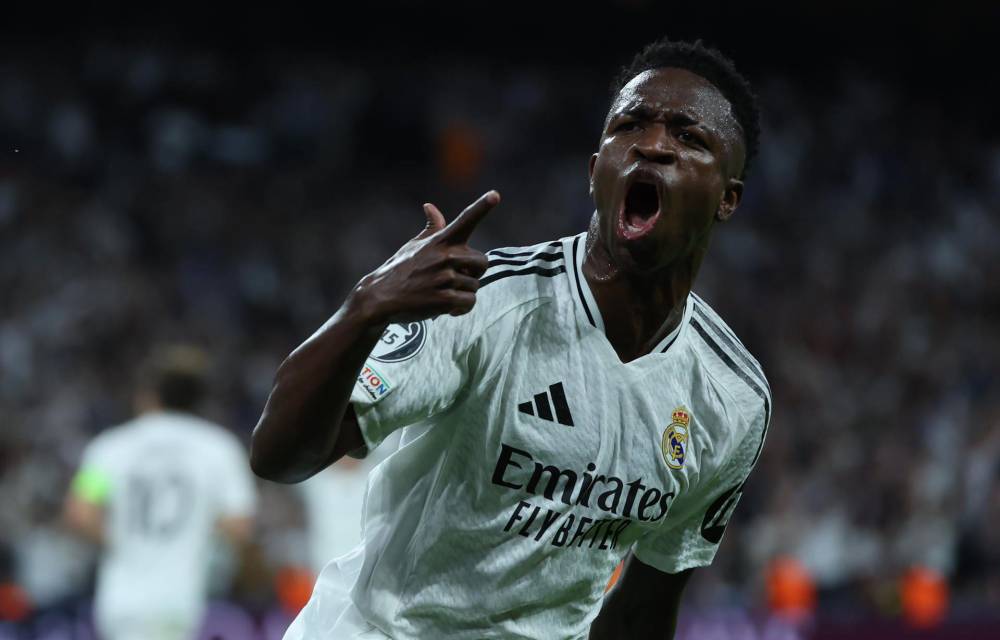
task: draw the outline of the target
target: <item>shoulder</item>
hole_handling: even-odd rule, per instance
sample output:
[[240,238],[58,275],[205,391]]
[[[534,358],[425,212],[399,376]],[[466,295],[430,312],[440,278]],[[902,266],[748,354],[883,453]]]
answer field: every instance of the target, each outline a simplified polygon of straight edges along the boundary
[[532,245],[503,247],[486,251],[489,266],[480,279],[475,306],[469,314],[456,317],[440,316],[433,322],[460,332],[469,332],[469,338],[478,337],[490,327],[504,323],[517,323],[525,316],[560,295],[561,287],[565,287],[565,275],[568,267],[563,240],[556,240]]
[[185,415],[178,419],[183,421],[189,435],[197,439],[199,445],[207,447],[216,452],[226,454],[238,453],[243,454],[245,449],[242,443],[235,433],[221,425],[195,415]]
[[128,447],[131,442],[135,440],[141,418],[136,418],[132,420],[106,428],[96,435],[86,446],[84,450],[84,458],[97,455],[106,456],[117,450]]
[[239,438],[231,431],[223,426],[196,414],[175,410],[165,410],[144,415],[134,421],[136,427],[133,431],[134,436],[128,439],[137,447],[145,449],[160,448],[182,455],[193,455],[202,460],[206,457],[216,458],[244,452],[244,447]]
[[498,248],[485,252],[490,266],[480,279],[480,294],[490,306],[513,304],[517,305],[534,300],[554,297],[561,281],[558,277],[567,272],[567,264],[564,239],[524,246]]
[[734,404],[739,415],[750,417],[747,421],[748,430],[766,430],[769,423],[772,409],[771,391],[762,366],[743,344],[731,329],[704,299],[692,292],[692,313],[690,319],[692,334],[691,341],[699,363],[710,380],[714,381],[720,396],[724,396],[728,402]]

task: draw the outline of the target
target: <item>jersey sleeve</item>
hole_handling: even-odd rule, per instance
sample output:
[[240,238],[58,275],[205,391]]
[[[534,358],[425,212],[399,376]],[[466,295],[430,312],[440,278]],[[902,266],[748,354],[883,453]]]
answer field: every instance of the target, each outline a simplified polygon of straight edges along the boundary
[[390,325],[365,362],[358,376],[351,398],[368,451],[374,450],[388,435],[405,426],[424,420],[449,409],[461,393],[476,365],[473,348],[482,323],[478,306],[463,316],[440,316],[432,320]]
[[633,548],[635,556],[644,563],[667,573],[676,573],[691,568],[709,565],[713,561],[728,523],[742,494],[742,488],[754,466],[762,446],[765,432],[765,416],[761,414],[717,474],[705,483],[703,488],[695,489],[695,498],[680,510],[675,524],[640,538]]
[[105,439],[98,437],[85,447],[80,465],[71,482],[70,491],[74,497],[90,504],[103,505],[109,500],[113,484],[112,463],[110,450]]
[[251,517],[256,510],[257,496],[255,483],[249,467],[248,456],[242,446],[235,438],[227,439],[220,449],[217,471],[218,490],[217,507],[219,517]]

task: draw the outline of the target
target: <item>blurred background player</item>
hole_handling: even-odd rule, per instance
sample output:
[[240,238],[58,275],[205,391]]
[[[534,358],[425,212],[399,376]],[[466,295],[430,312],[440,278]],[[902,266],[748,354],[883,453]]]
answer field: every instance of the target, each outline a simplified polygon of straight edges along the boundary
[[397,433],[389,436],[381,446],[363,459],[357,459],[346,456],[310,478],[292,487],[299,497],[303,506],[309,550],[309,566],[313,576],[317,575],[328,562],[355,549],[362,540],[362,518],[368,474],[382,461],[398,449],[399,437]]
[[156,354],[144,368],[135,400],[137,418],[99,434],[86,448],[65,505],[65,517],[72,528],[102,547],[94,607],[95,625],[102,640],[184,640],[194,637],[204,613],[214,533],[221,532],[233,545],[242,546],[250,539],[257,492],[246,461],[246,454],[238,439],[224,428],[194,415],[206,391],[207,358],[199,349],[176,345]]
[[[681,593],[693,568],[711,564],[731,509],[763,446],[770,414],[770,396],[764,374],[706,305],[699,322],[689,294],[715,224],[729,219],[741,200],[745,172],[757,150],[758,110],[748,83],[717,50],[662,38],[644,49],[620,76],[600,147],[588,165],[596,210],[588,232],[564,240],[482,254],[466,245],[474,228],[501,199],[489,191],[450,223],[430,204],[424,204],[427,227],[380,268],[363,278],[337,313],[283,362],[252,441],[252,469],[264,478],[298,483],[349,451],[376,449],[387,434],[406,427],[406,442],[369,482],[363,559],[338,559],[323,570],[312,598],[284,637],[320,640],[378,629],[390,637],[574,637],[672,637]],[[629,549],[634,559],[602,608],[601,597],[608,576]],[[698,454],[686,445],[693,407],[706,443]],[[521,413],[553,422],[549,391],[560,423],[577,431],[545,430]],[[663,460],[649,454],[648,442],[680,441]],[[646,357],[639,387],[625,366]],[[627,476],[635,479],[620,511],[618,501]],[[673,475],[697,455],[696,474]],[[593,486],[616,485],[591,504]],[[515,474],[534,462],[536,471],[522,481]],[[544,470],[551,475],[547,490],[536,491]],[[517,401],[544,386],[532,404]]]

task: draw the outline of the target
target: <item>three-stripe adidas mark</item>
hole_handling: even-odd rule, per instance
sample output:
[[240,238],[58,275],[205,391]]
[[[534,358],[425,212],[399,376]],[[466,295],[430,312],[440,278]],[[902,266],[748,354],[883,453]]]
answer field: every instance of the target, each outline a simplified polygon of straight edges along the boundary
[[566,272],[561,241],[555,241],[528,251],[516,251],[492,250],[487,252],[488,262],[488,270],[480,279],[480,288],[499,280],[514,276],[536,275],[542,277],[551,277]]
[[[557,421],[561,424],[572,427],[574,424],[561,381],[549,386],[548,391],[535,394],[532,401],[523,402],[518,405],[519,412],[538,417],[544,420],[553,422]],[[553,407],[555,412],[555,418],[553,418]]]

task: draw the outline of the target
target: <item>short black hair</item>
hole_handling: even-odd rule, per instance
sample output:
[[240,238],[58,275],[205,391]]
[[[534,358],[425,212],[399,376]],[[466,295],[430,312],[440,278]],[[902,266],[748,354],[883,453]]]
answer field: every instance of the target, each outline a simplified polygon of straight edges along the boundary
[[745,149],[745,159],[740,178],[745,178],[752,161],[759,151],[760,123],[760,111],[758,100],[746,78],[737,71],[733,62],[717,49],[707,46],[699,39],[694,42],[672,41],[665,37],[644,47],[633,59],[630,64],[622,68],[611,83],[611,101],[615,99],[626,84],[644,71],[669,67],[683,68],[701,76],[713,84],[731,104],[734,116],[742,130]]
[[191,412],[198,408],[207,393],[209,362],[207,355],[199,348],[189,345],[174,344],[157,348],[140,369],[140,384],[149,391],[153,392],[164,409]]

